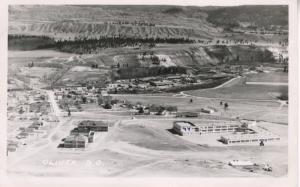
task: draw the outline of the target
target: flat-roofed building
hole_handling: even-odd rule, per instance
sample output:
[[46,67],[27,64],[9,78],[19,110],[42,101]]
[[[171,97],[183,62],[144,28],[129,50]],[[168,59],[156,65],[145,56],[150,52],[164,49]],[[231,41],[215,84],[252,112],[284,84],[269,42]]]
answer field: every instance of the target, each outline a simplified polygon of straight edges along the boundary
[[240,129],[240,124],[238,123],[233,122],[227,123],[215,122],[217,121],[210,122],[205,124],[201,124],[193,123],[186,121],[175,121],[173,124],[173,130],[177,133],[181,135],[197,134],[201,135],[202,134],[218,133],[222,133],[235,132],[239,127]]
[[255,165],[253,162],[245,160],[233,160],[231,161],[230,162],[229,160],[228,165],[233,166],[251,166]]
[[234,124],[232,123],[228,124],[224,123],[225,124],[215,124],[203,125],[205,126],[201,125],[201,127],[199,124],[199,130],[200,134],[217,133],[218,133],[235,132],[239,127],[239,125],[238,124]]
[[198,113],[194,112],[180,112],[176,114],[176,117],[190,117],[188,118],[194,117],[198,117]]
[[87,121],[83,121],[78,124],[78,129],[84,128],[88,128],[90,131],[99,132],[104,131],[108,131],[108,124],[105,123],[101,121],[95,121],[85,120]]
[[94,131],[92,131],[88,128],[84,127],[85,128],[73,128],[75,129],[71,130],[70,135],[80,135],[78,134],[86,136],[88,139],[88,143],[92,143],[94,138]]
[[87,137],[86,137],[82,135],[79,134],[75,135],[71,135],[65,138],[64,143],[64,147],[67,148],[85,148],[88,141],[87,142]]
[[261,142],[277,141],[281,139],[280,138],[278,135],[276,135],[269,133],[257,133],[253,134],[236,134],[224,135],[220,137],[220,141],[224,143],[225,144],[236,144],[243,143],[241,144],[248,143],[254,143],[258,144]]
[[175,121],[173,124],[173,130],[180,135],[184,135],[199,134],[199,127],[195,126],[193,123],[186,121]]

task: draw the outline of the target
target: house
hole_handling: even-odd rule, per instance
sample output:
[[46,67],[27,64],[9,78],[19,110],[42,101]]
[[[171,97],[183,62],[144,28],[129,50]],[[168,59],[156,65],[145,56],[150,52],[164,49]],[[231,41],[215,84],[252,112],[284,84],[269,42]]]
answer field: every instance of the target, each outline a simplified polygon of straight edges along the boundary
[[111,105],[111,103],[112,97],[106,92],[108,91],[101,91],[101,93],[98,97],[98,104],[101,105]]
[[27,132],[23,132],[19,133],[16,137],[17,139],[21,139],[25,138],[30,134]]
[[29,134],[31,133],[31,134],[34,132],[34,128],[30,128],[29,127],[25,128],[24,132],[25,132]]
[[36,130],[38,130],[40,126],[35,124],[31,124],[28,128]]
[[12,145],[8,145],[7,147],[7,151],[10,152],[16,152],[17,148],[17,147]]
[[7,143],[7,151],[11,152],[15,152],[17,150],[18,146],[18,142],[13,141],[9,140]]
[[214,110],[213,109],[201,108],[201,112],[204,113],[210,114],[214,113]]
[[69,106],[69,111],[72,112],[77,112],[79,110],[74,106]]
[[172,81],[164,80],[162,81],[151,81],[148,83],[152,86],[158,87],[161,88],[167,88],[173,85],[173,82]]
[[75,135],[71,135],[66,138],[65,137],[64,143],[64,147],[67,148],[85,148],[87,144],[87,137],[86,137],[82,135],[79,134]]
[[110,90],[117,89],[119,85],[120,84],[111,83],[113,84],[108,84],[108,87],[106,87]]
[[56,93],[55,96],[56,101],[57,100],[61,100],[62,99],[64,94],[59,92],[60,93]]

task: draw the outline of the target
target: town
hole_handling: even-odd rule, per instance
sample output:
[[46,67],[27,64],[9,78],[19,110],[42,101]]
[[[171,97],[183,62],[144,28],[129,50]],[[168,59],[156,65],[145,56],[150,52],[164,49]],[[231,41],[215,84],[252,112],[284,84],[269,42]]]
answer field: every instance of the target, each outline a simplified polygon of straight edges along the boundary
[[[8,63],[7,142],[7,172],[12,175],[46,176],[147,177],[180,177],[184,176],[199,177],[217,176],[224,177],[281,177],[287,175],[288,161],[287,153],[288,147],[289,70],[288,39],[287,6],[242,6],[210,9],[206,10],[189,7],[169,6],[150,8],[146,6],[127,6],[126,15],[122,8],[108,5],[104,8],[67,5],[54,7],[49,5],[16,7],[10,5],[9,50]],[[246,12],[248,23],[241,14],[246,7],[266,17],[270,20],[260,20],[252,18],[252,13]],[[31,20],[28,27],[21,24],[25,19]],[[81,12],[82,20],[73,12]],[[273,21],[279,17],[284,21],[279,22]],[[154,17],[151,11],[155,12],[159,17]],[[284,12],[277,16],[276,11]],[[141,15],[140,9],[146,12]]]

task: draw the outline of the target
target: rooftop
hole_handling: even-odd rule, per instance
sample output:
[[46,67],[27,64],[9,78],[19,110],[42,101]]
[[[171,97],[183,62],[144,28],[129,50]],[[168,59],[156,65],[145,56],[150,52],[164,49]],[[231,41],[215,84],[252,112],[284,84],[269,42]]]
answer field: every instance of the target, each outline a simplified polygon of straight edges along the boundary
[[85,136],[78,134],[74,135],[71,135],[65,138],[65,141],[76,141],[76,142],[80,141],[84,141],[84,143],[87,139]]
[[86,121],[81,121],[78,125],[78,127],[84,127],[88,126],[90,127],[103,126],[107,126],[109,125],[101,121],[96,121],[84,120]]
[[228,140],[239,140],[256,139],[264,139],[277,138],[281,138],[277,135],[275,135],[271,133],[257,133],[253,134],[236,134],[224,135],[220,137]]
[[174,124],[179,125],[181,127],[185,127],[190,126],[188,127],[192,126],[196,126],[192,123],[187,121],[175,121]]

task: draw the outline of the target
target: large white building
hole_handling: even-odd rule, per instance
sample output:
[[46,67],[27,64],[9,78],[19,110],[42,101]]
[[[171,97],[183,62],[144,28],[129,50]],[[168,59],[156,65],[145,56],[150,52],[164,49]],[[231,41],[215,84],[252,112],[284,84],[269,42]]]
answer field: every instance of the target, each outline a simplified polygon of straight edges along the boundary
[[225,144],[236,144],[253,143],[260,144],[258,143],[263,142],[265,143],[271,141],[276,141],[280,140],[280,136],[272,133],[264,129],[257,127],[251,127],[252,133],[237,133],[226,135],[222,135],[219,140]]
[[173,130],[180,135],[184,135],[197,134],[201,135],[201,134],[220,133],[234,132],[240,127],[239,123],[230,122],[230,123],[211,122],[206,124],[197,124],[186,121],[175,121],[173,124]]

